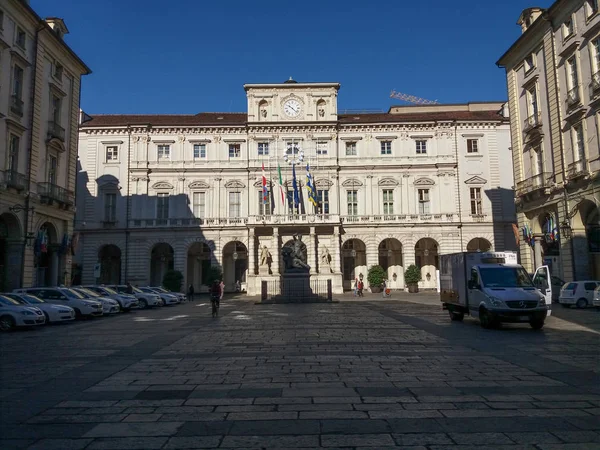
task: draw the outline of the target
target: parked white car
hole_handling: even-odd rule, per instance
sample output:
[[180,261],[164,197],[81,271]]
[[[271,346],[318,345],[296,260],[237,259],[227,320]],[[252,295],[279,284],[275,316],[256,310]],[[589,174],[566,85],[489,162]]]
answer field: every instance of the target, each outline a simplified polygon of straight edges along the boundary
[[4,295],[15,300],[24,305],[37,307],[42,311],[46,319],[46,323],[54,323],[75,320],[75,310],[69,306],[52,304],[45,301],[44,300],[33,295],[21,293],[7,293],[2,295]]
[[106,286],[93,286],[87,285],[82,287],[92,291],[104,297],[109,298],[116,300],[119,304],[122,311],[128,311],[138,307],[139,303],[137,299],[134,295],[128,294],[123,294],[119,293],[115,290]]
[[23,288],[14,290],[15,293],[25,293],[34,295],[50,303],[61,305],[66,305],[72,307],[75,311],[76,317],[103,316],[102,304],[94,300],[85,299],[80,295],[69,289],[62,287],[33,287],[31,288]]
[[159,293],[164,293],[173,295],[177,297],[180,303],[187,300],[187,296],[183,293],[170,291],[165,288],[161,287],[149,287],[152,289],[156,292]]
[[26,306],[23,305],[17,301],[4,295],[0,295],[0,331],[9,331],[17,327],[28,327],[41,325],[45,324],[46,319],[42,311],[36,307]]
[[592,305],[595,289],[600,285],[600,281],[590,280],[586,280],[582,281],[578,281],[566,283],[561,290],[559,298],[559,303],[564,306],[567,307],[574,305],[578,308],[585,308]]
[[71,289],[85,298],[101,302],[103,307],[103,314],[115,314],[120,312],[120,308],[119,303],[115,300],[102,296],[91,290],[79,287],[72,287]]
[[[133,294],[138,300],[140,308],[146,308],[150,306],[162,306],[162,301],[159,295],[152,293],[143,292],[139,288],[133,287]],[[110,285],[109,287],[115,290],[119,293],[127,294],[127,285]]]
[[599,308],[600,308],[600,286],[594,290],[593,302],[592,302],[594,307]]
[[164,305],[172,305],[177,304],[180,302],[177,296],[170,293],[165,292],[161,292],[161,291],[155,288],[149,287],[140,287],[139,289],[146,293],[153,293],[159,295]]

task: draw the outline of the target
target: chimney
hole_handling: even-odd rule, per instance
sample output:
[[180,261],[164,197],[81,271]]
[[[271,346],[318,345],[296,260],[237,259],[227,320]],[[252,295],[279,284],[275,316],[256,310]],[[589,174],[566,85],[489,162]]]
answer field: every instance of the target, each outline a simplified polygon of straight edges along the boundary
[[62,39],[64,35],[69,33],[69,32],[62,18],[52,17],[50,17],[45,19],[46,22],[55,33]]

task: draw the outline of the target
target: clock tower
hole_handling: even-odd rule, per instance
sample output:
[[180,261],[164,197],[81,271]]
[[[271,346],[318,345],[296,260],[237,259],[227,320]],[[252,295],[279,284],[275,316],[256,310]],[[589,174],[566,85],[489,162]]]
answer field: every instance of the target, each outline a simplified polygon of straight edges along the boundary
[[337,122],[337,94],[340,87],[340,83],[299,83],[291,78],[283,83],[273,84],[245,84],[244,88],[247,94],[248,110],[248,123],[265,122]]

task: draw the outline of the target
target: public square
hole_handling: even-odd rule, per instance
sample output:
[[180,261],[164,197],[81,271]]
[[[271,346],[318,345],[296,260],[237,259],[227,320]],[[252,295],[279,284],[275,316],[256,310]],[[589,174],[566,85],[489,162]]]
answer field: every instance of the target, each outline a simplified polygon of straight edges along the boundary
[[0,449],[192,449],[358,448],[452,449],[491,448],[553,450],[600,448],[600,313],[595,310],[564,309],[558,305],[542,331],[534,331],[527,325],[505,325],[500,330],[483,330],[476,321],[467,317],[463,323],[451,322],[434,294],[398,294],[391,300],[368,294],[362,299],[343,296],[335,303],[264,305],[242,298],[224,300],[219,318],[211,319],[207,300],[103,318],[0,335],[1,412]]

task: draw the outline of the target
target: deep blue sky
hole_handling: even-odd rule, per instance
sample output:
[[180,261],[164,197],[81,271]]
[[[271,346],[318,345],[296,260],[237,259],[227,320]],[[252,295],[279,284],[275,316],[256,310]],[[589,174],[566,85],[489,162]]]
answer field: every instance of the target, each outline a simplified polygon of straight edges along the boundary
[[[450,2],[446,0],[343,1],[309,0],[290,2],[283,0],[240,1],[156,0],[31,0],[31,6],[42,16],[63,17],[71,33],[65,39],[94,72],[83,80],[82,107],[87,113],[195,113],[203,111],[246,111],[244,83],[282,82],[290,76],[299,81],[336,81],[342,84],[338,103],[340,109],[384,109],[399,102],[388,97],[392,89],[445,103],[506,99],[505,74],[494,63],[521,33],[516,21],[522,9],[533,6],[531,0],[463,0]],[[548,7],[553,1],[538,0],[535,6]]]

